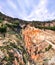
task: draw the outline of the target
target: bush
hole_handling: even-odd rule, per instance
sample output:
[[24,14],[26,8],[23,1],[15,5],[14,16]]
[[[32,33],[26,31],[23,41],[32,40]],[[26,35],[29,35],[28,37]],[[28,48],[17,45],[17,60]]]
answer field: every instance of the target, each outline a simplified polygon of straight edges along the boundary
[[12,24],[19,24],[19,21],[16,21]]
[[4,20],[0,18],[0,23],[4,22],[2,21]]
[[19,25],[15,24],[10,23],[12,24],[7,23],[6,25],[9,27],[14,27],[15,28]]
[[3,33],[5,33],[7,30],[7,26],[6,25],[2,25],[0,28],[0,32]]
[[43,29],[47,29],[55,31],[55,26],[51,27],[47,26],[49,27],[45,27],[39,26],[35,28]]

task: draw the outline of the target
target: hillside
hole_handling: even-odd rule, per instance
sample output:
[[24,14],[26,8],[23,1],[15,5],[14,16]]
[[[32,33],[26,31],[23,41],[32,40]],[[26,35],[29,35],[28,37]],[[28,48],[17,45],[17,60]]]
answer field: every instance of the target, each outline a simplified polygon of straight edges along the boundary
[[[34,21],[25,21],[17,18],[13,18],[5,15],[0,12],[0,65],[46,65],[54,63],[53,64],[55,63],[54,61],[55,55],[55,23],[54,25],[55,21],[55,20],[54,20],[50,22],[43,22],[39,21],[41,22],[36,21],[32,22]],[[53,26],[49,26],[51,25],[50,24],[52,25],[53,22]],[[45,26],[46,24],[46,28]],[[42,29],[39,29],[40,28]],[[44,29],[46,30],[43,30]]]
[[51,27],[55,26],[55,20],[47,21],[26,21],[21,19],[15,18],[10,17],[4,14],[3,15],[0,11],[0,18],[4,20],[6,20],[10,22],[15,21],[20,21],[18,22],[22,25],[26,24],[24,25],[31,24],[31,25],[36,27],[41,26],[39,27],[43,26],[41,27],[46,27],[50,26]]

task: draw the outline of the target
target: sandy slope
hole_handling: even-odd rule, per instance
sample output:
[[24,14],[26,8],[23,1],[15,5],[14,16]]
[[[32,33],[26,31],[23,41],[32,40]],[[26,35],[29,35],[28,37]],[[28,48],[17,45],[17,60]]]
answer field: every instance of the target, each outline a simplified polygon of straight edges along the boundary
[[[48,60],[55,56],[55,32],[54,32],[50,30],[48,30],[44,31],[34,27],[28,26],[23,30],[23,36],[25,44],[25,46],[29,54],[31,59],[38,65],[39,62],[39,65],[42,65],[44,63],[45,65],[44,60],[44,59],[48,59]],[[45,49],[49,47],[49,45],[53,46],[47,51]],[[54,52],[53,50],[54,48]]]

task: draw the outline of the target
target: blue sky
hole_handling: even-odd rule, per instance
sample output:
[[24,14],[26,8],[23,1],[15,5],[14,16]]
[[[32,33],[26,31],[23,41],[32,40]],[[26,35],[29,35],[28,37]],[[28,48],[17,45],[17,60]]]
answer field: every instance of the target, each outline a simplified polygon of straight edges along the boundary
[[0,0],[0,12],[1,12],[9,16],[22,19],[25,20],[34,20],[37,21],[35,20],[42,21],[46,20],[45,21],[47,20],[51,20],[55,19],[55,0]]

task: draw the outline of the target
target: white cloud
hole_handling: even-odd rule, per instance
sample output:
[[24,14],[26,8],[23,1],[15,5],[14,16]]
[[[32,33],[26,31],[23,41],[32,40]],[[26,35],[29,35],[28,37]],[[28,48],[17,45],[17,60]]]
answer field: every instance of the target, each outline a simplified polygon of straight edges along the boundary
[[[20,17],[18,18],[22,17],[22,16],[19,9],[17,4],[12,0],[7,0],[7,2],[10,8],[9,11],[10,9],[10,11],[6,13],[11,16],[17,18],[15,17]],[[12,9],[13,10],[11,10],[11,9]]]
[[10,6],[15,10],[17,10],[18,9],[15,3],[11,0],[7,0],[8,5]]
[[[18,18],[25,19],[25,20],[39,20],[39,21],[43,21],[43,20],[51,20],[51,19],[55,19],[55,12],[52,13],[50,13],[50,10],[49,9],[47,9],[48,3],[49,0],[36,0],[36,2],[38,2],[38,3],[35,3],[35,1],[34,0],[16,0],[16,2],[14,2],[14,0],[6,0],[7,1],[5,5],[3,1],[2,3],[0,2],[1,5],[0,5],[0,11],[4,12],[5,14],[12,16],[12,17],[18,17]],[[6,7],[6,10],[5,10]],[[14,10],[12,11],[12,10]],[[17,3],[16,2],[17,2]],[[30,11],[30,12],[29,12]]]
[[0,12],[2,8],[2,7],[1,5],[0,8]]
[[26,8],[30,6],[29,3],[29,1],[28,0],[22,1],[24,0],[17,0],[17,2],[20,8],[20,16],[21,14],[23,18],[23,16],[26,17],[27,13],[27,12]]
[[54,16],[55,14],[54,13],[50,13],[47,8],[47,6],[48,0],[40,0],[39,4],[35,6],[34,10],[33,10],[29,16],[26,16],[28,17],[23,19],[30,20],[39,20],[40,21],[53,19],[55,18]]

